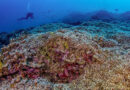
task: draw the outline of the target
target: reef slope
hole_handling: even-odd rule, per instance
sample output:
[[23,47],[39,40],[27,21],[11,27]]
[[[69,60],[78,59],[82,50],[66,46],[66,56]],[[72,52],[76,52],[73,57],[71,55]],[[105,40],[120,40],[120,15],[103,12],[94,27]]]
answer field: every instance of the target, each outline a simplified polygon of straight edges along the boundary
[[75,26],[61,23],[55,23],[43,25],[29,29],[30,30],[23,30],[18,33],[13,33],[16,37],[10,38],[10,43],[2,48],[1,47],[0,62],[0,89],[4,90],[9,89],[28,90],[32,89],[37,90],[45,89],[43,90],[80,90],[78,89],[85,90],[107,90],[111,89],[118,90],[130,90],[130,30],[130,25],[125,22],[114,22],[92,21],[88,22],[84,22],[79,25]]

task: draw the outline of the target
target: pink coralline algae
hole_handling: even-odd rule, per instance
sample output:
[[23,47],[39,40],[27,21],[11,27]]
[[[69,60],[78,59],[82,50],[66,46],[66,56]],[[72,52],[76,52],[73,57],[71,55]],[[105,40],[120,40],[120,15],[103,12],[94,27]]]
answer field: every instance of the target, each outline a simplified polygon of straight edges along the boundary
[[[84,67],[88,64],[92,63],[93,54],[92,53],[87,53],[87,45],[84,47],[82,47],[82,43],[80,46],[75,46],[78,44],[70,39],[72,38],[65,38],[61,36],[54,36],[46,41],[44,44],[38,47],[35,50],[36,53],[31,55],[31,57],[28,57],[23,54],[25,53],[15,52],[15,53],[11,55],[9,52],[13,48],[19,48],[20,45],[15,43],[16,44],[12,44],[7,47],[2,49],[2,54],[1,58],[4,58],[2,59],[1,59],[4,66],[0,71],[0,80],[9,79],[11,80],[14,77],[18,75],[22,78],[24,78],[35,79],[39,77],[43,77],[46,78],[52,82],[65,83],[71,82],[72,80],[77,79],[80,75],[84,73]],[[24,42],[26,41],[24,40],[23,40]]]
[[[81,88],[84,90],[92,89],[93,90],[104,89],[104,90],[108,89],[123,90],[129,90],[129,83],[130,79],[129,78],[130,74],[129,59],[129,53],[125,52],[122,56],[122,48],[124,47],[119,46],[116,41],[118,41],[117,38],[112,38],[115,40],[107,39],[104,37],[98,37],[98,35],[92,37],[89,33],[82,32],[77,30],[71,31],[73,30],[61,30],[54,32],[43,33],[24,36],[14,39],[12,39],[10,44],[2,48],[0,54],[0,86],[5,89],[5,83],[6,81],[9,85],[8,86],[12,88],[23,87],[29,88],[32,87],[31,89],[37,87],[38,89],[40,85],[43,90],[43,87],[47,87],[49,81],[49,89],[50,90],[51,86],[64,85],[68,85],[69,89],[72,90],[80,90]],[[118,42],[119,43],[123,44],[124,46],[124,43]],[[30,86],[30,82],[31,84],[33,86]],[[40,84],[43,84],[44,82],[43,86]],[[48,90],[48,89],[44,89],[44,90]]]
[[62,83],[62,82],[66,83],[70,82],[75,79],[77,79],[82,73],[83,75],[84,70],[83,68],[88,64],[92,62],[93,57],[93,53],[87,53],[87,45],[83,45],[86,47],[82,47],[82,43],[80,46],[75,46],[78,44],[70,39],[72,38],[65,38],[61,36],[56,36],[56,37],[49,39],[44,45],[40,47],[39,51],[40,52],[36,54],[41,54],[45,57],[43,57],[43,61],[46,63],[44,67],[47,70],[43,71],[45,73],[45,77],[47,77],[50,81],[54,82],[58,82]]

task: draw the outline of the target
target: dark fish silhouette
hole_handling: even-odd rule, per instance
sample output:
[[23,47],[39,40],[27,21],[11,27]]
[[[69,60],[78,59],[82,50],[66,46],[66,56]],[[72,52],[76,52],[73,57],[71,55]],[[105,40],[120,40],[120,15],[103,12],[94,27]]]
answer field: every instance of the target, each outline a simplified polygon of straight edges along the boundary
[[22,17],[17,20],[19,21],[24,20],[28,20],[29,18],[32,19],[34,18],[34,14],[31,12],[30,12],[26,14],[26,17]]
[[120,11],[118,10],[120,9],[115,9],[116,12]]

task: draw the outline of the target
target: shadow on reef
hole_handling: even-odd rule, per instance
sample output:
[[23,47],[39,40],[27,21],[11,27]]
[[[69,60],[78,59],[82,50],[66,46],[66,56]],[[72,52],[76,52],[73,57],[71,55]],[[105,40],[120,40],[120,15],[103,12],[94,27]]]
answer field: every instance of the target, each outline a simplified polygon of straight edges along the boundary
[[122,20],[130,20],[130,11],[128,11],[126,12],[121,14],[120,17]]
[[113,13],[103,10],[101,10],[95,13],[95,14],[90,17],[90,19],[95,20],[100,20],[108,22],[109,21],[115,20],[117,18],[115,18]]
[[100,20],[106,22],[111,22],[116,20],[121,21],[123,21],[130,22],[130,11],[129,11],[122,13],[114,13],[104,10],[100,10],[98,11],[85,13],[79,12],[72,12],[63,18],[62,21],[64,23],[72,25],[79,25],[83,22],[96,20]]
[[81,23],[82,22],[88,20],[88,16],[86,14],[79,12],[72,12],[66,16],[62,19],[62,22],[67,24],[74,25],[80,25]]
[[33,28],[28,28],[30,29],[21,29],[11,33],[3,32],[0,33],[0,50],[1,52],[1,48],[4,46],[9,44],[11,39],[16,38],[17,38],[23,34],[24,34],[24,35],[29,33],[25,30],[31,30]]

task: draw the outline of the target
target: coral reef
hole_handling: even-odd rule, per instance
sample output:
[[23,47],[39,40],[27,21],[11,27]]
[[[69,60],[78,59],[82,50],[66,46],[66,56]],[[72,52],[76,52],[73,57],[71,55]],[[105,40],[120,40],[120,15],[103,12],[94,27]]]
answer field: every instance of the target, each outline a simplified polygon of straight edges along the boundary
[[[118,89],[126,90],[130,90],[130,68],[129,63],[130,65],[129,38],[129,31],[122,29],[123,25],[127,30],[130,26],[128,24],[127,28],[124,23],[111,23],[100,21],[90,21],[88,22],[84,22],[78,26],[74,26],[61,23],[42,25],[38,27],[31,28],[30,30],[24,30],[13,34],[17,37],[10,38],[10,43],[2,48],[1,47],[0,60],[0,89],[10,89],[10,88],[18,90],[21,88],[21,90],[27,89],[42,90],[40,89],[48,90],[52,89],[57,90],[80,90],[78,89],[86,90],[90,89],[95,90],[102,89],[104,90],[109,89],[120,90]],[[121,35],[119,34],[124,33]]]
[[84,21],[88,20],[88,15],[80,12],[71,12],[69,15],[65,16],[62,20],[63,23],[66,23],[72,25],[79,25],[83,22],[81,21]]
[[[50,78],[49,80],[53,82],[69,82],[74,79],[75,79],[80,75],[83,73],[83,69],[86,64],[92,62],[92,56],[93,56],[92,52],[87,49],[87,45],[81,45],[75,46],[78,45],[71,40],[72,39],[61,37],[63,36],[54,36],[56,37],[51,37],[49,40],[45,41],[43,46],[39,46],[39,49],[34,50],[35,54],[33,53],[29,53],[32,54],[27,57],[26,58],[24,53],[20,53],[17,51],[14,52],[13,50],[21,47],[20,46],[18,43],[12,43],[7,47],[2,48],[1,62],[1,67],[3,62],[3,68],[1,68],[1,76],[0,79],[2,80],[7,78],[7,80],[9,76],[10,78],[16,75],[18,75],[22,78],[26,78],[25,77],[34,79],[41,76],[46,76]],[[23,37],[21,43],[25,43],[26,42]],[[45,38],[44,34],[43,36],[39,36],[38,39],[41,38]],[[2,59],[2,58],[3,56],[7,57]],[[13,52],[13,54],[8,53],[10,52]],[[21,40],[21,37],[20,39],[17,40]],[[50,75],[54,74],[53,75],[53,76]]]
[[130,20],[130,11],[128,11],[126,12],[121,14],[120,17],[122,20]]
[[105,10],[99,10],[101,11],[97,11],[96,14],[95,13],[92,17],[91,15],[91,19],[97,20],[110,21],[115,19],[114,15],[112,13]]
[[[43,73],[47,74],[51,81],[57,82],[70,82],[74,79],[75,79],[80,75],[83,73],[84,68],[87,63],[91,63],[92,62],[92,58],[93,56],[92,52],[87,49],[87,45],[78,45],[71,40],[72,39],[61,37],[62,36],[57,36],[53,38],[52,38],[47,41],[47,43],[41,47],[39,52],[44,56],[42,56],[44,59],[45,64],[44,69],[47,70]],[[54,76],[51,76],[52,75]]]

